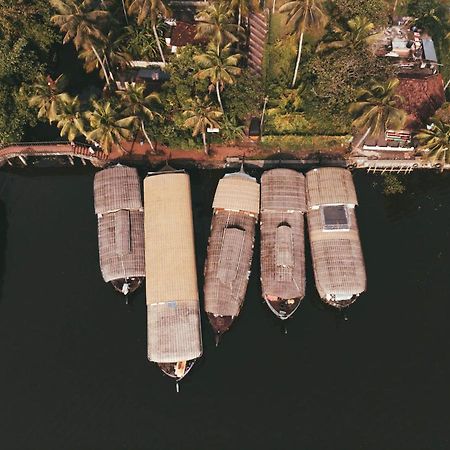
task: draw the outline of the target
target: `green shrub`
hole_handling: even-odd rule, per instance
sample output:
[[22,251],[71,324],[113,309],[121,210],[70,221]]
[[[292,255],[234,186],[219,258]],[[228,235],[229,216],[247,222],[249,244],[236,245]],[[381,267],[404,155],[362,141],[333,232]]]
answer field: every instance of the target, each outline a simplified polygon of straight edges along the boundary
[[283,151],[307,153],[322,151],[325,152],[340,149],[347,149],[351,138],[349,135],[341,136],[305,136],[287,135],[283,136],[270,135],[266,136],[263,136],[260,145],[261,149],[273,150],[277,149]]

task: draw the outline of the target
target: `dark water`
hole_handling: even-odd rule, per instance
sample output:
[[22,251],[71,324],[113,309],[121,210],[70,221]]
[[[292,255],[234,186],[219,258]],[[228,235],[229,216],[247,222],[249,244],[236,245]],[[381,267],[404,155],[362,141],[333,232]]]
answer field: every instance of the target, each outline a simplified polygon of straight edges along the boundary
[[[349,321],[344,321],[319,304],[309,268],[307,298],[288,325],[289,334],[285,337],[279,323],[260,300],[257,256],[245,305],[238,322],[216,350],[206,322],[204,328],[204,357],[182,383],[178,396],[172,382],[146,360],[146,322],[144,288],[135,295],[132,308],[125,307],[123,299],[102,281],[98,265],[96,223],[92,205],[93,170],[45,170],[30,172],[0,173],[0,368],[0,450],[11,450],[222,449],[450,449],[450,320],[449,267],[450,177],[436,174],[409,174],[407,194],[388,200],[381,195],[380,178],[357,172],[355,179],[360,202],[358,216],[368,273],[368,290],[349,311]],[[209,224],[212,197],[220,172],[192,172],[199,267],[201,273]]]

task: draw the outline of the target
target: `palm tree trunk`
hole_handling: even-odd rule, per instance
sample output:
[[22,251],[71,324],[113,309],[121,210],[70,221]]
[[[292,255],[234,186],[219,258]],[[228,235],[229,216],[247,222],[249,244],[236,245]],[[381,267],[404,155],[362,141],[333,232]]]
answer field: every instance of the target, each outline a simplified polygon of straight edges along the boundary
[[115,82],[115,79],[112,72],[111,66],[105,52],[103,52],[104,57],[105,67],[107,67],[109,74],[110,80],[113,82]]
[[361,145],[365,140],[371,131],[372,127],[369,127],[361,138],[358,142],[355,147],[355,149],[359,149]]
[[207,156],[208,154],[208,150],[206,140],[206,135],[205,131],[202,131],[202,138],[204,147],[204,151]]
[[152,150],[152,154],[155,151],[154,146],[146,131],[144,124],[144,123],[141,119],[141,127],[142,131]]
[[444,89],[444,94],[446,90],[450,84],[450,78],[449,81],[445,84]]
[[223,114],[224,112],[223,106],[221,98],[220,93],[219,83],[217,81],[216,84],[216,91],[217,97],[220,107],[222,111]]
[[127,26],[129,23],[128,18],[125,5],[125,0],[122,0],[122,5],[125,18]]
[[393,10],[393,15],[395,15],[396,10],[398,2],[398,0],[395,0]]
[[95,47],[91,43],[91,47],[96,57],[100,64],[105,77],[105,80],[108,86],[109,88],[110,86],[110,84],[109,77],[104,64],[97,51]]
[[238,27],[240,27],[241,23],[242,14],[241,13],[241,6],[239,6],[238,11]]
[[294,88],[296,83],[298,73],[299,65],[301,57],[303,41],[304,33],[303,25],[302,27],[302,30],[300,36],[298,50],[297,58],[295,68],[294,75],[292,83],[292,88]]
[[165,59],[161,45],[158,34],[157,35],[156,24],[153,24],[152,27],[153,31],[160,54],[162,61],[165,65],[166,62]]

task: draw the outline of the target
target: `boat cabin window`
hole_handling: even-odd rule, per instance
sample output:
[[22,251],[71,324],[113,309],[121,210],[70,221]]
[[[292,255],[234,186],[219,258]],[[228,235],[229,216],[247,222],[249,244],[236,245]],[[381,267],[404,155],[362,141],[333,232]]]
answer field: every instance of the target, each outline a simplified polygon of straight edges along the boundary
[[325,231],[348,230],[350,229],[350,222],[348,214],[347,207],[343,205],[334,205],[332,206],[324,206],[321,208],[323,229]]

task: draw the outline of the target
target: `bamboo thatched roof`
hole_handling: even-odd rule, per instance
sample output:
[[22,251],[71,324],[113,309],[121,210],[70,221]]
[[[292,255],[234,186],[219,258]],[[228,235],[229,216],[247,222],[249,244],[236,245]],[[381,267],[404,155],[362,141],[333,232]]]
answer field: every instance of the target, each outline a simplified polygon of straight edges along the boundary
[[100,266],[103,277],[106,282],[125,278],[145,276],[143,217],[140,184],[136,169],[118,165],[101,171],[96,174],[94,180],[94,196],[95,210],[98,216],[98,233]]
[[290,169],[284,169],[280,168],[271,170],[264,172],[261,178],[261,211],[269,210],[278,211],[297,211],[306,212],[306,203],[305,178],[302,174]]
[[142,209],[142,203],[139,177],[136,169],[120,165],[117,165],[97,172],[94,178],[94,205],[96,214],[103,214],[120,210],[137,210]]
[[[366,274],[354,206],[357,201],[351,173],[343,169],[320,168],[309,172],[306,177],[308,202],[311,198],[313,203],[308,203],[308,210],[307,215],[314,272],[317,290],[323,299],[332,294],[351,297],[362,292],[366,289]],[[342,206],[325,206],[331,203],[336,204],[340,202]],[[325,188],[320,185],[323,181]],[[322,171],[326,171],[323,176]]]
[[107,282],[124,278],[139,277],[145,277],[144,242],[144,215],[142,211],[133,211],[121,210],[116,212],[103,215],[98,218],[98,233],[100,265],[103,278]]
[[193,219],[189,175],[179,172],[163,172],[146,177],[144,183],[145,215],[145,248],[147,279],[148,333],[148,358],[158,363],[183,361],[199,357],[202,352],[199,305],[194,240]]
[[327,167],[312,170],[308,172],[306,176],[307,184],[307,196],[308,208],[316,207],[320,205],[346,204],[351,205],[358,205],[357,198],[351,174],[348,170],[341,168]]
[[243,211],[258,215],[259,213],[259,202],[260,196],[259,185],[255,178],[251,177],[243,172],[235,172],[237,173],[226,174],[219,182],[216,191],[213,203],[213,209],[222,209],[236,211]]
[[205,263],[205,282],[204,286],[205,306],[206,311],[215,315],[228,316],[237,316],[244,301],[252,260],[256,218],[241,212],[218,210],[213,217],[210,237],[208,246],[207,259]]
[[303,213],[306,209],[305,192],[305,180],[303,175],[295,171],[287,169],[275,169],[264,173],[261,179],[261,279],[263,296],[274,296],[282,299],[303,298],[305,294],[305,255],[304,232],[304,220]]

